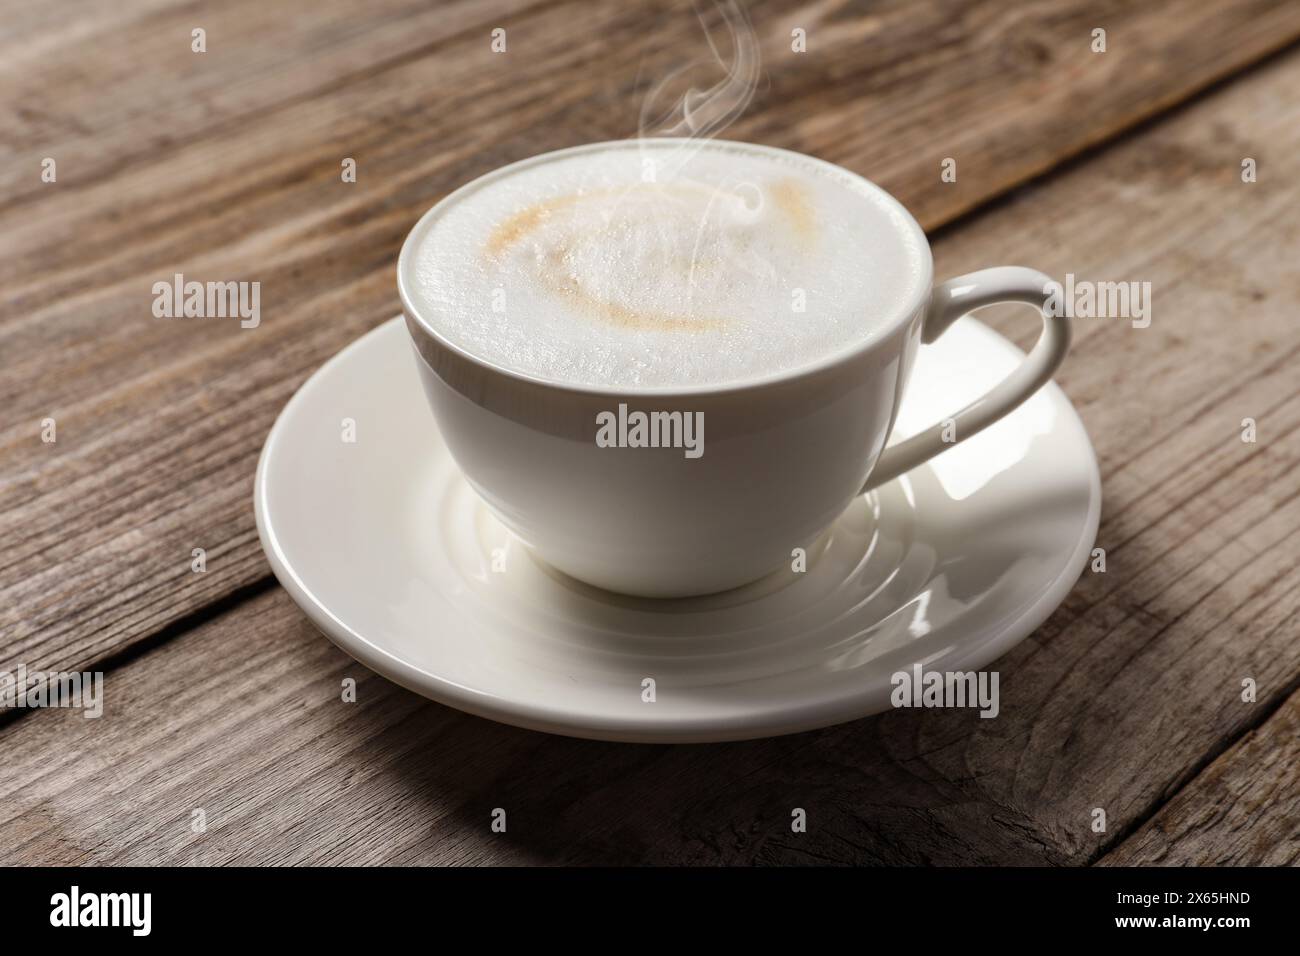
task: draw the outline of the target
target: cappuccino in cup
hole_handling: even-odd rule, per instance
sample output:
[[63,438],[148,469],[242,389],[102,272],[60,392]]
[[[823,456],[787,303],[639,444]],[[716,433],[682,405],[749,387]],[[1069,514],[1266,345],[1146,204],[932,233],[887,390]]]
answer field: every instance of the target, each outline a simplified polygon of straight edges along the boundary
[[[818,159],[760,145],[689,139],[653,139],[594,144],[538,156],[489,173],[448,195],[415,224],[399,256],[397,282],[421,382],[441,436],[465,477],[498,519],[538,558],[575,579],[610,590],[650,597],[679,597],[725,590],[776,572],[792,579],[791,556],[807,551],[854,497],[919,465],[1009,413],[1050,379],[1071,339],[1068,319],[1043,312],[1051,279],[1019,265],[981,270],[933,285],[931,253],[923,231],[898,200],[860,176]],[[1035,306],[1044,331],[1024,363],[985,396],[886,449],[917,351],[966,313],[1000,301]],[[683,441],[642,441],[633,422],[683,423]],[[602,431],[618,421],[617,442]]]
[[874,327],[904,311],[928,280],[927,251],[892,200],[840,168],[794,154],[720,141],[649,141],[628,141],[525,165],[461,191],[431,222],[409,254],[410,288],[419,309],[448,341],[495,365],[544,380],[583,386],[674,388],[744,382],[804,367],[864,342]]

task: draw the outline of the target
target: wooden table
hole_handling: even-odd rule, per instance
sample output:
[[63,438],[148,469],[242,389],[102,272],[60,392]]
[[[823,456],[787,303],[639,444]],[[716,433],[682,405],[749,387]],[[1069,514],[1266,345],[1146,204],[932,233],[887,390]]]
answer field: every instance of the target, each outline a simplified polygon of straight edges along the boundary
[[[342,346],[396,313],[395,254],[416,217],[452,188],[498,165],[545,150],[636,133],[639,106],[655,79],[707,52],[700,23],[682,2],[344,0],[29,4],[6,0],[0,36],[0,669],[104,670],[106,711],[99,721],[65,709],[0,713],[0,842],[10,863],[819,863],[1206,864],[1300,862],[1300,342],[1300,4],[1282,1],[752,3],[767,81],[728,137],[803,150],[869,176],[907,203],[933,237],[939,276],[1010,261],[1095,280],[1150,281],[1153,323],[1077,319],[1075,347],[1057,378],[1082,414],[1103,465],[1105,573],[1086,572],[1052,619],[1002,659],[1002,717],[988,722],[967,711],[897,712],[818,732],[735,745],[663,747],[591,743],[512,729],[435,705],[368,672],[326,642],[271,578],[255,533],[250,491],[257,454],[275,416],[302,381]],[[262,282],[261,326],[154,318],[152,284],[175,275]],[[986,320],[1025,347],[1035,334],[1018,314],[990,311]],[[492,808],[509,808],[509,834],[491,833]],[[808,833],[790,833],[793,806],[808,810]],[[357,679],[358,703],[340,702],[343,678]],[[490,49],[495,27],[507,29],[507,53]],[[943,159],[956,159],[957,182],[940,180]],[[807,53],[791,51],[793,29],[806,31]],[[356,160],[356,183],[341,180],[343,159]],[[206,53],[192,51],[193,29],[205,29]],[[1256,160],[1257,182],[1243,182],[1244,159]]]

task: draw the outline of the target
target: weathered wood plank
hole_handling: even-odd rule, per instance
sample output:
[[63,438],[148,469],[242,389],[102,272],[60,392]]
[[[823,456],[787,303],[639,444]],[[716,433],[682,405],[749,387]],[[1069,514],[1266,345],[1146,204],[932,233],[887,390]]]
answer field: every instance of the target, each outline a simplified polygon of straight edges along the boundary
[[[72,711],[47,711],[0,728],[8,770],[0,782],[0,833],[12,863],[376,863],[821,861],[880,855],[885,844],[844,824],[846,815],[874,807],[882,836],[925,820],[928,805],[963,802],[961,788],[912,767],[893,748],[907,744],[909,716],[899,713],[843,731],[724,746],[637,747],[551,737],[498,725],[434,705],[363,670],[322,638],[278,588],[107,675],[105,715],[97,722]],[[953,846],[949,858],[1035,860],[1037,848],[1016,850],[1027,822],[1010,815]],[[896,844],[885,859],[914,862],[935,851],[924,841]],[[789,834],[789,813],[795,805],[807,808],[813,825],[806,842]],[[507,809],[507,835],[490,832],[491,811]],[[357,679],[357,703],[341,701],[341,680]],[[190,822],[196,809],[204,810],[207,832],[194,834]]]
[[[1032,794],[1035,818],[1070,860],[1087,860],[1111,839],[1082,827],[1086,810],[1105,808],[1111,834],[1146,816],[1188,780],[1206,755],[1255,724],[1257,706],[1274,707],[1297,679],[1298,484],[1293,476],[1300,452],[1300,395],[1293,370],[1300,337],[1282,318],[1300,285],[1294,266],[1300,229],[1287,210],[1300,200],[1291,186],[1300,104],[1285,91],[1300,75],[1294,58],[1240,83],[1069,174],[1019,194],[937,245],[941,274],[1009,257],[1082,278],[1150,281],[1155,315],[1147,330],[1116,320],[1078,320],[1075,349],[1060,379],[1084,416],[1101,458],[1105,501],[1099,545],[1107,549],[1108,573],[1084,576],[1061,613],[1036,640],[1043,645],[1019,671],[1028,713],[1017,731],[1024,744],[1006,752],[1006,729],[964,752],[965,765],[982,769],[1014,760],[1015,784],[1004,797],[1018,802]],[[1241,182],[1240,163],[1248,155],[1275,169],[1266,187]],[[1033,332],[1012,312],[998,314],[993,323],[1026,344]],[[1260,681],[1261,705],[1243,705],[1238,696],[1245,676]],[[1257,444],[1242,443],[1242,419],[1268,423]]]
[[[229,4],[211,14],[208,54],[189,53],[190,8],[153,5],[126,16],[98,4],[89,25],[50,35],[40,14],[31,13],[13,46],[17,95],[0,112],[0,138],[16,150],[0,170],[0,403],[8,410],[0,435],[0,662],[82,668],[115,653],[266,574],[253,532],[249,490],[257,449],[275,414],[296,386],[334,350],[397,310],[391,268],[401,239],[418,214],[449,188],[506,160],[553,147],[630,133],[649,81],[707,50],[697,23],[685,4],[509,6],[510,52],[494,56],[485,35],[499,8],[455,3],[435,9],[394,0],[363,16],[331,7],[302,21],[288,5]],[[1290,40],[1300,32],[1300,8],[1262,0],[1227,5],[1029,3],[1012,15],[1000,3],[753,6],[771,82],[731,135],[805,149],[864,171],[898,194],[932,227]],[[262,327],[160,320],[150,314],[152,284],[177,272],[201,279],[259,280],[264,290]],[[39,183],[39,157],[53,153],[61,161],[58,184]],[[358,183],[340,183],[338,162],[347,155],[360,162]],[[1104,19],[1110,52],[1089,52],[1090,30]],[[938,182],[939,158],[959,158],[958,183]],[[789,51],[791,24],[809,30],[809,53]],[[208,572],[192,574],[189,555],[200,546],[208,551]],[[39,442],[40,421],[58,421],[58,443]]]
[[[368,0],[315,0],[307,5],[236,0],[199,6],[165,0],[142,3],[92,3],[70,16],[67,8],[13,3],[4,12],[6,31],[0,38],[0,79],[7,95],[0,109],[0,196],[5,204],[45,197],[48,189],[34,173],[43,157],[56,157],[64,184],[81,185],[106,179],[139,162],[152,160],[197,137],[229,137],[233,124],[297,101],[324,95],[416,57],[440,54],[445,47],[526,12],[537,3],[524,0]],[[204,53],[193,50],[193,30],[204,30]]]
[[[1270,64],[1126,142],[1012,197],[945,234],[935,245],[939,271],[946,274],[1000,261],[1023,261],[1082,278],[1152,282],[1153,319],[1148,329],[1117,319],[1078,320],[1077,343],[1060,379],[1080,407],[1104,465],[1106,574],[1086,574],[1057,615],[1000,661],[1002,714],[994,721],[958,712],[895,713],[793,738],[713,747],[630,747],[557,739],[501,727],[428,704],[347,662],[274,590],[109,674],[109,710],[101,725],[61,711],[35,714],[0,728],[0,746],[16,760],[0,791],[0,834],[21,861],[204,862],[712,862],[1077,863],[1094,861],[1183,787],[1204,778],[1206,762],[1294,694],[1300,656],[1300,398],[1292,370],[1299,343],[1292,325],[1300,186],[1300,55]],[[1226,846],[1239,863],[1280,859],[1260,842],[1209,831],[1234,826],[1234,809],[1220,822],[1195,823],[1205,847]],[[995,312],[990,321],[1024,341],[1034,322],[1014,312]],[[500,805],[511,814],[508,838],[490,834],[487,814]],[[202,837],[188,831],[189,813],[200,806],[216,821]],[[341,677],[359,678],[360,703],[339,701]],[[809,833],[789,833],[792,807],[809,811]],[[1240,159],[1259,159],[1260,182],[1241,182]],[[1258,420],[1259,442],[1239,440],[1244,417]],[[1252,793],[1227,761],[1222,785]],[[1258,704],[1240,701],[1241,680],[1258,682]],[[273,377],[270,358],[252,365],[251,381]],[[1106,810],[1107,832],[1091,831],[1097,807]],[[1287,733],[1268,722],[1255,735]],[[1274,820],[1261,833],[1287,833]]]
[[1101,865],[1135,866],[1152,865],[1249,865],[1300,866],[1300,694],[1293,694],[1270,719],[1210,764],[1139,829],[1099,861]]

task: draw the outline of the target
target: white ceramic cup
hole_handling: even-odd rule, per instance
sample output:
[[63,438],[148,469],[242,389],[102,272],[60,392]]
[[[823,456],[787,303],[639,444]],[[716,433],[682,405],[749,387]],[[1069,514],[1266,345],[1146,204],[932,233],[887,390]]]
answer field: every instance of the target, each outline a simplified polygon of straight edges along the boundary
[[[496,170],[448,195],[418,222],[404,243],[397,269],[399,291],[421,379],[444,440],[466,478],[502,522],[538,557],[574,578],[614,591],[653,597],[692,596],[742,586],[790,564],[794,549],[811,545],[856,496],[905,472],[1005,416],[1047,382],[1064,357],[1070,341],[1069,321],[1046,312],[1048,276],[1030,269],[1010,266],[975,271],[933,286],[933,261],[922,229],[900,204],[869,181],[861,181],[899,211],[923,251],[925,279],[914,298],[889,316],[872,316],[862,341],[809,367],[717,387],[631,388],[567,385],[514,371],[463,350],[442,336],[411,295],[411,257],[423,233],[444,208],[469,198],[476,187],[525,167],[614,146],[606,142],[548,153]],[[885,449],[916,352],[967,312],[1003,301],[1035,305],[1045,321],[1041,337],[1023,363],[988,394],[952,414],[946,436],[943,422]],[[598,415],[616,411],[621,402],[631,411],[703,413],[705,454],[688,459],[679,448],[601,448],[596,442]],[[778,155],[787,151],[755,145],[746,148]]]

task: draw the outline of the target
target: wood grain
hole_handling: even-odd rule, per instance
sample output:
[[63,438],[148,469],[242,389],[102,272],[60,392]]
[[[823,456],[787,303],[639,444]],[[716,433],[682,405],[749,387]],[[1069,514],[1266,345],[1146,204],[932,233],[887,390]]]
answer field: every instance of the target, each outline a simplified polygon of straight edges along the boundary
[[[1300,236],[1300,54],[1276,60],[1117,145],[1011,196],[943,233],[934,247],[940,275],[1017,260],[1086,279],[1151,281],[1154,315],[1149,329],[1114,319],[1078,320],[1076,344],[1058,379],[1082,413],[1103,464],[1105,574],[1086,574],[1058,613],[1001,661],[1002,715],[992,722],[958,712],[898,712],[792,738],[708,747],[634,747],[565,740],[499,726],[428,703],[368,673],[332,648],[278,590],[259,595],[109,673],[108,713],[98,722],[65,712],[33,713],[0,729],[11,773],[0,784],[0,835],[20,862],[231,862],[1084,863],[1099,860],[1293,862],[1295,775],[1293,740],[1300,640],[1300,393],[1294,377]],[[248,382],[273,394],[280,370],[266,357],[229,372],[229,400]],[[990,310],[989,321],[1024,344],[1035,324],[1019,311]],[[491,834],[488,814],[499,805],[509,813],[508,835]],[[809,811],[809,833],[789,832],[792,807]],[[359,680],[358,704],[340,702],[342,677]],[[1260,182],[1241,182],[1242,157],[1259,160]],[[1241,441],[1242,418],[1257,419],[1259,442]],[[208,832],[191,833],[190,813],[208,811]],[[1241,680],[1257,682],[1258,702],[1241,701]],[[1091,830],[1096,807],[1106,810],[1106,832]]]
[[1101,860],[1101,865],[1118,866],[1166,865],[1195,866],[1300,866],[1300,694],[1293,694],[1263,726],[1247,735],[1205,769],[1134,834]]
[[[83,668],[112,659],[267,576],[251,522],[250,487],[257,452],[275,414],[302,380],[333,351],[397,311],[391,270],[401,239],[419,214],[448,189],[502,162],[553,147],[630,134],[649,82],[707,51],[699,26],[685,4],[418,4],[393,1],[361,8],[333,2],[304,18],[295,4],[233,3],[203,11],[209,52],[191,53],[192,7],[151,2],[123,14],[116,5],[94,4],[72,25],[38,8],[19,15],[5,45],[6,97],[0,116],[7,161],[0,165],[0,400],[7,412],[0,435],[0,666]],[[732,135],[810,151],[872,175],[935,227],[1284,45],[1300,34],[1300,8],[1286,3],[1242,0],[1231,4],[1025,4],[1011,12],[1002,3],[756,4],[751,8],[771,80]],[[178,272],[191,278],[260,281],[264,324],[244,331],[232,323],[154,319],[151,285]],[[509,28],[509,53],[491,54],[487,30],[500,21]],[[959,157],[958,183],[938,183],[939,160]],[[792,23],[810,31],[807,55],[789,49]],[[1091,29],[1105,21],[1109,52],[1090,53]],[[58,159],[58,183],[40,183],[39,160]],[[49,415],[58,422],[58,442],[40,443],[40,422]],[[358,159],[358,183],[340,182],[341,158]],[[194,548],[207,550],[207,572],[190,571]]]
[[[315,0],[309,5],[238,0],[200,5],[153,0],[146,3],[85,3],[74,21],[57,8],[11,4],[27,15],[28,23],[12,24],[12,10],[6,10],[6,35],[0,39],[0,75],[4,78],[8,108],[0,112],[1,195],[9,203],[48,198],[45,184],[31,173],[43,156],[54,156],[64,171],[60,181],[77,189],[115,176],[137,164],[150,163],[195,139],[206,139],[217,154],[220,139],[238,135],[239,125],[292,104],[324,96],[416,58],[437,56],[474,34],[528,13],[537,3],[496,0],[367,0]],[[192,50],[192,30],[205,30],[205,52]]]
[[[104,717],[93,721],[73,711],[44,711],[0,729],[8,772],[0,781],[0,833],[11,863],[165,864],[286,863],[361,864],[832,862],[873,859],[885,862],[1038,861],[1043,848],[1023,839],[1033,824],[1019,812],[997,811],[950,844],[951,824],[971,819],[965,787],[930,773],[909,743],[916,721],[902,712],[826,732],[733,745],[661,747],[608,744],[547,736],[487,722],[426,701],[360,668],[317,633],[282,590],[267,593],[108,674]],[[808,810],[810,833],[795,838],[788,827],[792,807]],[[490,832],[491,812],[499,806],[507,811],[507,834]],[[357,680],[357,703],[341,701],[343,678]],[[190,823],[195,810],[204,810],[207,831],[195,834]]]

